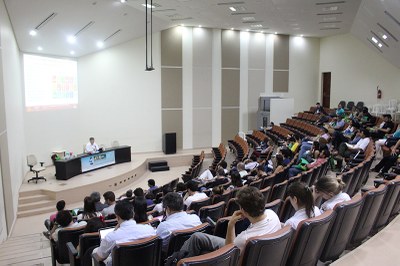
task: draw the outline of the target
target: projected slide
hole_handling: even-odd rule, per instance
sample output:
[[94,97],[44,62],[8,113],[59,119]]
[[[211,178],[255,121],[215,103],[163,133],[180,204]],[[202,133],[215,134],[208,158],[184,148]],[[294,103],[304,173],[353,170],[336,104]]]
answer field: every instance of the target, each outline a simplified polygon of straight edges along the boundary
[[27,111],[40,111],[50,109],[76,108],[78,103],[77,70],[77,62],[72,60],[53,58],[24,54],[24,72],[25,94],[25,104]]

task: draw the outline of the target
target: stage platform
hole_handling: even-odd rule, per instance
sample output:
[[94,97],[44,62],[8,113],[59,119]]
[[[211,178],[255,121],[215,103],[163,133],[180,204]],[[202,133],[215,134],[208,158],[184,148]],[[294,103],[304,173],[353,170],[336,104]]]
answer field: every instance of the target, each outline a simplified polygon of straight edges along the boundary
[[[142,153],[132,153],[132,157],[131,162],[113,165],[76,176],[68,180],[57,180],[55,177],[55,167],[51,166],[41,173],[47,180],[47,183],[42,180],[37,183],[33,182],[27,182],[34,174],[30,172],[27,173],[21,186],[19,193],[18,217],[24,217],[54,211],[55,205],[57,201],[63,199],[69,204],[83,202],[84,197],[94,191],[99,191],[101,194],[110,190],[116,192],[117,197],[120,191],[125,191],[131,188],[141,187],[147,190],[147,179],[151,177],[155,179],[157,185],[162,185],[181,176],[176,174],[176,170],[182,169],[182,173],[189,168],[193,155],[199,155],[203,149],[207,158],[212,158],[211,147],[202,149],[180,150],[175,154],[166,155],[162,152]],[[171,168],[179,168],[171,172],[170,171],[151,173],[148,169],[148,161],[166,160]]]

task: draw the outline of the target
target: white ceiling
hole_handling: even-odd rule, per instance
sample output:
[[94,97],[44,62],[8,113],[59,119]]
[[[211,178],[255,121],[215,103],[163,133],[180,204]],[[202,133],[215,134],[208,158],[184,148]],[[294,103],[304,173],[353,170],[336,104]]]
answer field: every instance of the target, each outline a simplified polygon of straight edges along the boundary
[[[390,36],[381,49],[376,49],[370,41],[372,36],[371,30],[377,34],[384,32],[376,23],[380,23],[400,41],[400,25],[383,12],[387,10],[395,20],[400,21],[400,0],[394,0],[246,0],[154,0],[153,19],[153,31],[157,31],[181,24],[188,26],[199,26],[213,28],[260,31],[268,33],[278,32],[279,34],[302,35],[310,37],[323,37],[346,33],[350,32],[386,58],[400,69],[400,61],[399,44]],[[145,35],[145,9],[142,5],[146,0],[129,0],[125,3],[115,0],[4,0],[20,49],[24,52],[71,57],[77,57],[98,51],[97,42],[106,40],[102,49],[116,45]],[[28,33],[53,13],[57,14],[40,28],[37,35],[33,37]],[[67,43],[67,36],[76,35],[76,44]],[[93,23],[80,32],[89,22]],[[228,7],[234,7],[237,11],[231,11]],[[42,51],[37,50],[38,46],[43,47]],[[75,54],[71,55],[72,50]]]

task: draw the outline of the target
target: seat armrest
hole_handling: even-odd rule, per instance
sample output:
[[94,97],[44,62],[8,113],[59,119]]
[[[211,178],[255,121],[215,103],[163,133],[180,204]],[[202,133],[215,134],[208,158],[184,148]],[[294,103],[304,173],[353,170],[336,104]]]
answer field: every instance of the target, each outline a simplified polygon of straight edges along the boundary
[[92,255],[92,259],[94,260],[92,260],[94,264],[94,266],[105,266],[105,263],[104,262],[100,260],[99,255],[98,257],[97,253],[93,253]]
[[44,166],[44,162],[39,162],[42,168]]
[[385,184],[386,182],[382,179],[377,179],[379,180],[374,180],[374,184],[375,188],[378,188],[381,184]]
[[372,189],[374,188],[370,187],[369,187],[365,186],[367,187],[363,187],[362,186],[361,191],[362,194],[367,192]]
[[69,242],[65,245],[67,245],[68,253],[70,264],[72,266],[79,265],[78,260],[78,252],[71,242]]

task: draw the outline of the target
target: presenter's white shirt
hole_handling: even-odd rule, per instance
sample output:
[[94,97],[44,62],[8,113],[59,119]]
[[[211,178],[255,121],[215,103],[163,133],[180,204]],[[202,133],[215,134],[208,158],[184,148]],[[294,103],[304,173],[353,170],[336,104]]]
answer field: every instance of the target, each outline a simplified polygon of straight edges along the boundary
[[261,236],[261,235],[273,233],[281,229],[281,224],[279,218],[275,212],[269,209],[268,209],[263,213],[267,216],[262,220],[256,223],[250,225],[246,230],[241,232],[234,240],[234,245],[240,248],[241,252],[244,250],[246,242],[249,238],[257,236]]
[[318,207],[314,206],[314,213],[311,213],[312,217],[309,217],[307,216],[305,208],[299,210],[295,212],[295,214],[289,219],[285,222],[284,226],[289,225],[291,225],[292,228],[296,230],[299,223],[304,220],[306,219],[315,217],[320,215],[321,213],[320,209]]
[[86,148],[85,149],[86,153],[92,154],[93,153],[97,152],[99,150],[99,146],[95,143],[91,144],[90,142],[86,144]]
[[327,211],[328,210],[332,210],[335,206],[336,204],[341,202],[350,200],[351,199],[349,195],[348,194],[344,192],[341,192],[339,193],[323,203],[321,206],[321,212]]
[[202,192],[196,192],[191,196],[190,196],[184,201],[184,205],[186,205],[188,209],[189,208],[192,202],[195,201],[201,200],[209,197],[204,193]]
[[99,247],[93,250],[93,253],[97,253],[98,256],[105,258],[104,263],[108,266],[112,266],[111,254],[112,250],[117,243],[121,243],[133,241],[149,237],[156,235],[155,230],[150,225],[138,224],[133,220],[123,221],[118,229],[107,234],[104,239],[102,239]]

